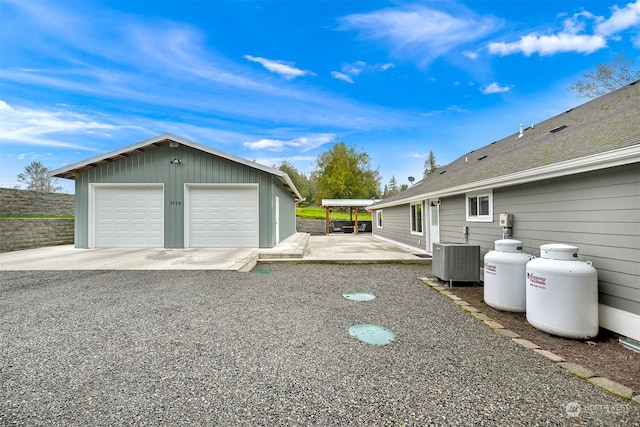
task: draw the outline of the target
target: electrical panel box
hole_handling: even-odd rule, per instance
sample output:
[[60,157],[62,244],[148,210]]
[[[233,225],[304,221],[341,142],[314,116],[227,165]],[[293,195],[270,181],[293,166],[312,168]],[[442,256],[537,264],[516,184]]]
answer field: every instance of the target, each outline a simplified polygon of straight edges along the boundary
[[513,226],[513,215],[508,213],[501,213],[499,216],[499,223],[501,227],[506,228],[512,228]]

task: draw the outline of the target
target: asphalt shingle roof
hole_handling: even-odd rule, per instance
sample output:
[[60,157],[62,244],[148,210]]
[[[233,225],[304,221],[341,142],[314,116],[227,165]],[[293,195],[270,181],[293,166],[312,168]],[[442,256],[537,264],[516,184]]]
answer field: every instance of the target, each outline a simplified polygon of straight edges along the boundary
[[422,194],[431,193],[506,175],[630,146],[640,144],[640,87],[639,80],[620,89],[569,110],[525,129],[522,135],[518,132],[505,138],[463,155],[453,162],[443,167],[419,183],[401,193],[380,201],[385,204],[402,201]]

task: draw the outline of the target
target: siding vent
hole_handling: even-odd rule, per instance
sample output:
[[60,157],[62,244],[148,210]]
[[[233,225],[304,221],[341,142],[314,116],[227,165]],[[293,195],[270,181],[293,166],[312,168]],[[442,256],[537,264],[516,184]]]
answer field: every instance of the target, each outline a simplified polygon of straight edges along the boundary
[[560,126],[559,126],[550,130],[550,133],[555,133],[560,131],[566,128],[568,126],[566,125],[562,125]]

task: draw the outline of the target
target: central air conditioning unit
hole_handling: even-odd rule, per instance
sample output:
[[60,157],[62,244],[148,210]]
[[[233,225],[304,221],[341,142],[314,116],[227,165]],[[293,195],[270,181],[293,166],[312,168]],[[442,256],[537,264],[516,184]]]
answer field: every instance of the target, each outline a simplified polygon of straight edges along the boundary
[[454,281],[467,282],[480,282],[480,246],[460,243],[433,243],[432,273],[441,280],[450,282],[451,285]]

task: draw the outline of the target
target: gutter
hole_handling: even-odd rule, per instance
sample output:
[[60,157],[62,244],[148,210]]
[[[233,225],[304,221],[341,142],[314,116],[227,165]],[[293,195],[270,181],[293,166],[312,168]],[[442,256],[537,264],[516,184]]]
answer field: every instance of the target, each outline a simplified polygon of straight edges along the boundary
[[371,206],[372,210],[400,205],[440,197],[445,197],[483,190],[500,188],[570,175],[636,163],[640,163],[640,143],[636,141],[636,144],[631,146],[553,164],[526,170],[488,179],[425,193],[387,203],[382,202]]

